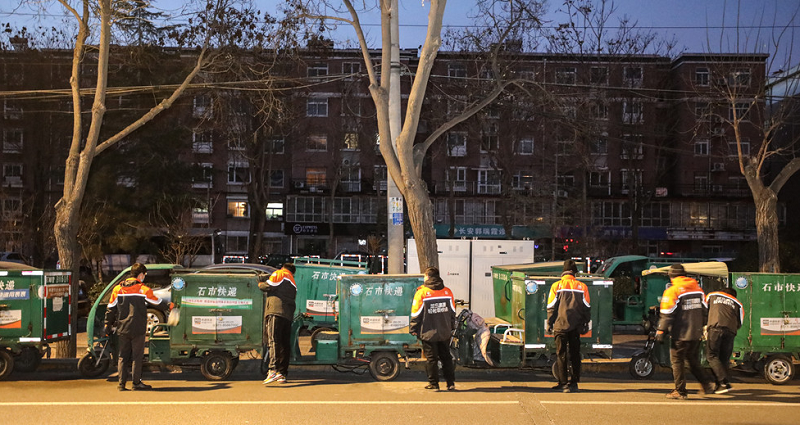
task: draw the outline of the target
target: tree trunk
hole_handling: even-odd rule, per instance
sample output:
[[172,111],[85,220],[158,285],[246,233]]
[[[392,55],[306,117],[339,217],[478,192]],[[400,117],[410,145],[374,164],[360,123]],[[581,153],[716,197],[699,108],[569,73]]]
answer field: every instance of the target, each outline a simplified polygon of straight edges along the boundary
[[778,231],[777,202],[777,195],[769,188],[763,187],[758,190],[753,190],[753,195],[755,203],[755,215],[757,234],[757,238],[759,249],[759,271],[767,273],[780,273],[780,267],[779,242]]
[[438,267],[438,253],[434,228],[433,206],[430,200],[427,190],[421,180],[417,179],[413,182],[407,180],[406,189],[404,195],[406,200],[409,220],[415,239],[418,255],[420,271],[424,271],[428,267]]
[[[54,227],[55,239],[61,262],[60,266],[62,270],[73,270],[70,287],[72,297],[75,301],[71,311],[71,324],[77,323],[77,309],[78,275],[73,269],[77,266],[79,257],[79,249],[77,236],[78,228],[77,211],[73,203],[67,202],[63,200],[56,205],[56,217]],[[55,357],[60,358],[75,358],[77,351],[76,333],[71,331],[70,340],[56,343]],[[71,330],[77,329],[75,326],[70,326]]]

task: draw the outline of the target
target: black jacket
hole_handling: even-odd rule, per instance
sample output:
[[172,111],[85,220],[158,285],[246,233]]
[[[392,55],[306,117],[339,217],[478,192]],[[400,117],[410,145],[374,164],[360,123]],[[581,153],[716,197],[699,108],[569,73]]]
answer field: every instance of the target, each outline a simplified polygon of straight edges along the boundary
[[547,301],[547,321],[548,327],[552,327],[554,332],[568,332],[574,330],[580,330],[591,321],[590,311],[590,297],[588,291],[588,287],[583,283],[579,281],[571,274],[564,274],[562,279],[552,284]]
[[297,288],[292,273],[285,269],[279,269],[272,273],[267,281],[258,283],[259,289],[266,293],[264,316],[274,315],[282,317],[292,321],[296,306],[295,303]]
[[708,306],[708,328],[719,328],[727,330],[735,334],[741,326],[744,318],[744,311],[741,303],[733,296],[723,292],[710,292],[705,299]]
[[413,299],[410,324],[410,333],[417,335],[420,340],[432,342],[449,341],[453,329],[455,317],[455,306],[454,297],[450,289],[445,286],[441,278],[428,278],[423,285],[418,288]]
[[168,303],[156,297],[151,289],[135,278],[130,277],[113,288],[110,300],[106,310],[105,323],[107,327],[116,326],[116,334],[138,336],[145,335],[147,328],[147,307],[152,307],[162,311],[170,310]]

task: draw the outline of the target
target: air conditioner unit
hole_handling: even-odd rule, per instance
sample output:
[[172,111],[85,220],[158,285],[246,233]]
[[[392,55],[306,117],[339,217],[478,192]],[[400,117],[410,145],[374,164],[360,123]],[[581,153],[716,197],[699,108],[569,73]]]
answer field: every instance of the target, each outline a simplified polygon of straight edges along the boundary
[[717,193],[721,193],[723,189],[723,186],[721,185],[712,185],[712,192]]
[[716,127],[711,129],[710,134],[716,136],[721,136],[725,135],[725,129],[721,127]]
[[563,198],[569,197],[568,196],[568,192],[565,190],[557,190],[557,196]]
[[342,165],[345,166],[350,166],[351,164],[352,163],[350,158],[343,158],[342,161]]
[[294,183],[294,187],[297,189],[301,189],[305,187],[305,182],[303,181],[295,181]]
[[717,172],[725,171],[725,164],[723,163],[713,163],[712,166],[712,171]]

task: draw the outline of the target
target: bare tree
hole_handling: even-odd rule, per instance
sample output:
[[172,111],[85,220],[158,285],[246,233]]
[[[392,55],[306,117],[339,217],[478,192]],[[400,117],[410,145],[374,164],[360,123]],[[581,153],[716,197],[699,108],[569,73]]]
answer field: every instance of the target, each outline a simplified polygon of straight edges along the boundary
[[[799,41],[793,27],[775,25],[777,17],[769,18],[762,15],[751,18],[757,23],[756,28],[771,29],[765,32],[758,30],[745,31],[738,28],[738,23],[748,17],[736,16],[737,27],[723,30],[717,43],[708,37],[707,46],[709,55],[712,66],[707,84],[711,100],[707,111],[710,121],[721,124],[731,149],[725,146],[722,156],[734,155],[740,174],[744,176],[755,203],[755,221],[759,251],[759,268],[761,272],[777,273],[781,271],[779,241],[778,194],[786,183],[800,168],[798,153],[799,136],[783,130],[792,125],[797,118],[800,105],[796,96],[800,85],[793,62],[792,52]],[[800,5],[792,13],[791,22],[795,22],[800,14]]]
[[[361,23],[362,14],[372,8],[364,4],[359,9],[351,0],[343,0],[343,9],[325,1],[298,1],[306,19],[348,24],[355,30],[370,83],[369,88],[376,110],[381,153],[386,163],[388,171],[407,203],[410,224],[416,241],[421,269],[439,264],[435,237],[433,208],[427,186],[421,176],[424,160],[431,146],[450,129],[466,120],[489,104],[510,85],[520,83],[518,79],[498,79],[492,88],[482,97],[465,106],[462,113],[450,119],[432,132],[423,142],[414,143],[428,84],[437,54],[442,43],[441,32],[446,0],[432,0],[429,5],[427,32],[421,48],[410,91],[401,130],[396,140],[391,140],[390,123],[389,94],[391,90],[390,74],[392,45],[399,41],[393,38],[391,25],[392,19],[399,11],[393,8],[398,2],[390,0],[380,0],[377,7],[380,11],[381,21],[380,43],[381,47],[380,66],[376,67],[376,58],[370,55],[368,38]],[[531,16],[541,10],[539,1],[521,0],[502,1],[498,0],[482,0],[477,3],[485,9],[499,8],[505,12],[504,24],[499,34],[492,34],[496,41],[493,54],[499,54],[503,49],[503,41],[511,35],[519,22],[538,23],[538,16]]]

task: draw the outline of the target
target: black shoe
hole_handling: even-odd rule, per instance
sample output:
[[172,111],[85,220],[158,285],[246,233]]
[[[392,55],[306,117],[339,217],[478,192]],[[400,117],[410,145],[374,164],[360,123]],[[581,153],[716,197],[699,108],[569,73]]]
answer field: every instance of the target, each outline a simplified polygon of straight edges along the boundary
[[556,390],[560,390],[567,386],[568,385],[562,384],[557,384],[552,387],[551,388],[551,389]]
[[440,385],[430,384],[429,384],[423,388],[431,390],[436,390],[438,391],[440,389],[439,386]]
[[119,384],[118,387],[117,387],[119,391],[128,391],[127,387],[126,389],[126,384],[123,383]]
[[452,385],[448,385],[447,390],[448,391],[455,391],[456,389],[455,385],[454,384]]
[[568,386],[570,387],[569,388],[570,392],[576,393],[579,392],[579,389],[577,384],[572,384]]
[[148,390],[152,389],[152,386],[146,384],[140,381],[139,383],[133,384],[132,390]]

